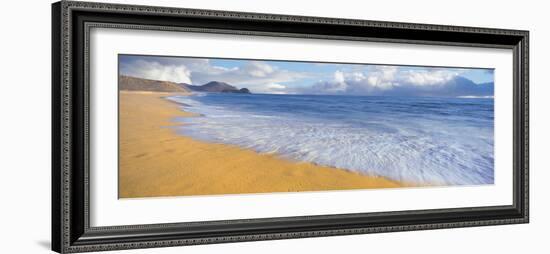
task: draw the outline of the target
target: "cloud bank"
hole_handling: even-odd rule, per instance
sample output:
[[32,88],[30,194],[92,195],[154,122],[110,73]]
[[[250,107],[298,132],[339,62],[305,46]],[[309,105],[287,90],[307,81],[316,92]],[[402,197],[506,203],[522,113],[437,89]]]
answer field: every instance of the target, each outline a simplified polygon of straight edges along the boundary
[[[119,57],[121,74],[136,77],[197,85],[201,85],[211,81],[222,81],[236,86],[240,88],[247,87],[254,93],[291,94],[318,94],[351,95],[396,96],[440,96],[449,97],[466,96],[475,97],[480,96],[485,97],[492,96],[494,91],[492,80],[493,70],[427,67],[367,65],[329,64],[294,62],[281,62],[277,65],[270,61],[234,60],[213,60],[202,58],[153,57],[145,56],[129,56],[123,55]],[[482,75],[490,78],[491,82],[483,84],[476,84],[465,76],[476,77]]]
[[339,70],[335,72],[332,80],[320,81],[311,86],[300,89],[297,93],[314,94],[337,94],[360,95],[395,96],[441,96],[445,97],[452,96],[493,96],[493,83],[477,85],[470,80],[460,76],[463,70],[459,69],[431,68],[405,68],[397,66],[371,66],[367,70],[359,71],[344,72]]
[[197,85],[201,85],[213,81],[222,81],[240,87],[246,87],[257,93],[285,93],[286,86],[279,84],[286,82],[295,81],[306,76],[306,73],[281,69],[261,61],[245,61],[243,65],[230,68],[226,67],[213,65],[209,59],[189,58],[144,57],[143,57],[121,56],[120,63],[120,71],[122,75],[125,75],[148,79],[161,80]]

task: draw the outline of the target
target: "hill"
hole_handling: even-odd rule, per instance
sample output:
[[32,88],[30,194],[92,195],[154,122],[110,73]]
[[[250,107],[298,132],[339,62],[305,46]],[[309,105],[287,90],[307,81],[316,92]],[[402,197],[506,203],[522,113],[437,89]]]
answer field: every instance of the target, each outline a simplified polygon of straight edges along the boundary
[[140,91],[163,92],[173,92],[188,93],[191,91],[185,87],[181,86],[176,83],[167,81],[163,81],[146,79],[133,77],[121,75],[119,78],[119,90],[134,91]]
[[179,84],[179,85],[188,89],[192,91],[207,92],[231,93],[250,93],[249,89],[245,88],[238,89],[236,87],[224,82],[216,81],[212,81],[200,86],[195,85],[191,85],[183,83]]

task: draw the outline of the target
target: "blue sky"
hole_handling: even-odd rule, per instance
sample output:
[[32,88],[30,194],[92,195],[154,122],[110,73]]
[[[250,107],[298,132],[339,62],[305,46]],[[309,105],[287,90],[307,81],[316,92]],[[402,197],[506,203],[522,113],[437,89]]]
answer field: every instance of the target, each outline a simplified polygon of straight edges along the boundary
[[[295,94],[343,94],[366,95],[420,95],[459,96],[480,95],[478,84],[494,82],[494,69],[453,68],[385,65],[353,64],[252,60],[203,58],[169,57],[126,55],[119,55],[120,74],[129,76],[197,85],[201,85],[210,81],[222,81],[240,88],[247,87],[254,93]],[[484,90],[483,95],[491,95]]]

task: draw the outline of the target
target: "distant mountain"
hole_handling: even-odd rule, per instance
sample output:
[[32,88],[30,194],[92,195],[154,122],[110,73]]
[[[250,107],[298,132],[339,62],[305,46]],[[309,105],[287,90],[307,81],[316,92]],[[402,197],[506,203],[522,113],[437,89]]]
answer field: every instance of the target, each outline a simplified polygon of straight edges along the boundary
[[488,95],[494,95],[494,82],[489,82],[485,83],[478,84],[478,87],[479,85],[478,91],[484,95],[490,96]]
[[172,92],[189,93],[190,90],[173,82],[165,81],[154,80],[139,78],[128,76],[121,75],[119,78],[119,89],[129,91],[140,91],[163,92]]
[[460,76],[458,76],[441,85],[421,86],[403,86],[391,90],[379,92],[377,95],[418,96],[452,97],[469,96],[494,96],[494,83],[492,82],[480,84],[477,84],[470,80]]
[[192,91],[207,92],[229,93],[250,93],[249,89],[245,88],[243,88],[239,89],[231,85],[224,82],[216,81],[212,81],[205,84],[199,86],[182,83],[178,84],[182,87],[184,87]]
[[494,83],[490,82],[478,84],[465,77],[460,76],[456,76],[443,82],[432,84],[420,84],[414,83],[405,78],[390,82],[384,85],[372,84],[369,79],[347,79],[343,82],[325,81],[320,81],[309,87],[307,86],[294,90],[299,94],[331,94],[354,95],[377,96],[400,96],[404,97],[408,96],[431,97],[470,97],[474,98],[479,97],[481,98],[494,96]]
[[459,76],[456,77],[447,84],[445,93],[448,96],[465,96],[463,95],[470,96],[494,96],[494,83],[492,82],[480,84],[477,84],[470,80]]

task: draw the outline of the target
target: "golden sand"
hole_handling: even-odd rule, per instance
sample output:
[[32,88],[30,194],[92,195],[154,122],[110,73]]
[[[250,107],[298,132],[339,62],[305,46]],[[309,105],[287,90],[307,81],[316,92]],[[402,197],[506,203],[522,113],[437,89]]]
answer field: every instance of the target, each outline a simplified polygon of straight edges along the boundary
[[171,94],[163,93],[132,92],[120,91],[119,146],[119,198],[128,198],[195,195],[313,191],[400,187],[399,183],[379,177],[371,177],[340,169],[319,166],[311,163],[294,162],[230,145],[208,143],[199,141],[177,134],[174,128],[179,124],[172,121],[176,117],[194,117],[191,113],[181,111],[176,104],[161,98]]

